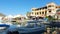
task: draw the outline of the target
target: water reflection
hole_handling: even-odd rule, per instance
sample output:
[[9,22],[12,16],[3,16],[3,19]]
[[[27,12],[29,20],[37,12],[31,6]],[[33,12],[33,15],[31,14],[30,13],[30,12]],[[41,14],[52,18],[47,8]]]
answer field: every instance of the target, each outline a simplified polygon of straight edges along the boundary
[[[14,31],[17,28],[16,25],[11,25],[8,29],[5,29],[5,30],[0,30],[0,34],[7,34],[7,32],[9,29],[11,32],[12,30]],[[14,30],[13,30],[14,29]]]

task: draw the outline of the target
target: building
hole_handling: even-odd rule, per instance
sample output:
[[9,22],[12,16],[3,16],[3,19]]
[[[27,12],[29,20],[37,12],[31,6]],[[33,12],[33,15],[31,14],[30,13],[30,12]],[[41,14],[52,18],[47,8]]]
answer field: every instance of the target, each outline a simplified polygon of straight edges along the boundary
[[60,10],[59,8],[56,12],[55,16],[54,14],[55,19],[60,19]]
[[53,2],[46,4],[46,6],[39,8],[32,8],[32,12],[28,12],[27,17],[31,19],[33,18],[34,20],[35,18],[38,19],[43,18],[47,16],[51,16],[55,15],[56,11],[56,10],[60,8],[60,6],[57,5]]
[[15,15],[12,19],[13,22],[21,22],[27,18],[23,16],[19,14],[20,15]]
[[6,15],[2,13],[0,13],[0,21],[3,20],[3,19]]
[[3,22],[10,22],[12,20],[13,16],[12,15],[8,15],[8,16],[3,17]]
[[10,15],[6,16],[3,18],[4,22],[20,22],[26,19],[25,17],[19,14],[20,15],[14,15],[16,16]]

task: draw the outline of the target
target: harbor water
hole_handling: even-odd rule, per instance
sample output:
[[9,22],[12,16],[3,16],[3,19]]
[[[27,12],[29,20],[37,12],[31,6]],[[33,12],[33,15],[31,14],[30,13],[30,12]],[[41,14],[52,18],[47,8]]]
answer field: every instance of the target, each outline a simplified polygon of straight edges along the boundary
[[[8,29],[4,30],[0,30],[0,34],[7,34],[7,30],[9,29],[15,31],[13,30],[18,27],[15,26],[17,25],[13,25],[8,28]],[[36,33],[43,34],[40,32],[44,32],[42,31],[38,32],[34,32],[30,33],[23,33],[24,34],[38,34]],[[21,34],[22,34],[22,33],[18,33]]]
[[[7,34],[9,30],[10,31],[13,32],[14,31],[18,31],[18,29],[17,25],[13,24],[15,25],[10,25],[10,27],[6,29],[2,30],[0,30],[0,34]],[[18,33],[21,34],[37,34],[37,33],[41,34],[45,31],[37,31],[37,32],[25,33]],[[43,24],[42,26],[44,26]],[[15,34],[17,34],[16,32]]]

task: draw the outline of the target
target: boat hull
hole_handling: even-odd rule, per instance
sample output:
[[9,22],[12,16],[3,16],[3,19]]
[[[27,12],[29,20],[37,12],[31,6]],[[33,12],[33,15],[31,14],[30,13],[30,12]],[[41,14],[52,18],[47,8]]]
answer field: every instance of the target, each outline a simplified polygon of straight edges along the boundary
[[4,24],[0,24],[0,30],[1,30],[5,29],[9,27],[9,25]]
[[38,27],[30,28],[20,28],[18,29],[19,33],[29,33],[36,32],[40,32],[45,31],[45,27],[43,25],[42,27]]

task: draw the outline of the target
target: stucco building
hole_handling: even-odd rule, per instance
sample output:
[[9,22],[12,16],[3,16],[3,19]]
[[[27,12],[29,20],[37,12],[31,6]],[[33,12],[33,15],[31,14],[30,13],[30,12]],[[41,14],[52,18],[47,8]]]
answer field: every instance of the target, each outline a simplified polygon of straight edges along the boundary
[[9,15],[3,18],[4,21],[7,22],[20,22],[26,19],[25,16],[18,14],[20,15],[14,15],[16,16],[10,15]]
[[15,22],[21,22],[25,20],[26,18],[22,15],[19,14],[19,15],[14,16],[12,19],[13,22],[17,21]]
[[60,10],[59,8],[56,12],[55,16],[54,14],[55,19],[60,19]]
[[56,10],[60,8],[60,6],[59,6],[53,2],[46,4],[46,6],[39,8],[32,8],[32,11],[27,14],[27,17],[31,19],[32,17],[34,19],[38,17],[38,19],[41,18],[43,18],[47,16],[51,16],[55,15],[56,11]]

